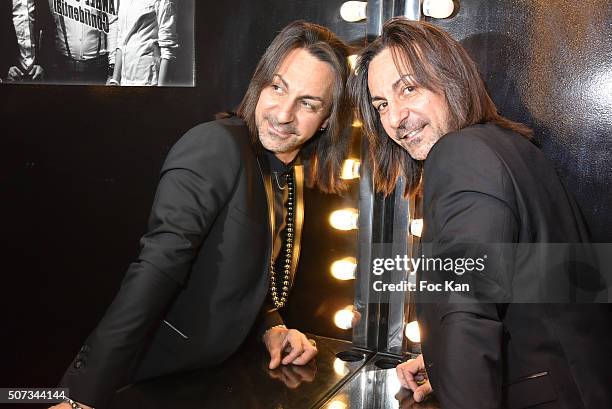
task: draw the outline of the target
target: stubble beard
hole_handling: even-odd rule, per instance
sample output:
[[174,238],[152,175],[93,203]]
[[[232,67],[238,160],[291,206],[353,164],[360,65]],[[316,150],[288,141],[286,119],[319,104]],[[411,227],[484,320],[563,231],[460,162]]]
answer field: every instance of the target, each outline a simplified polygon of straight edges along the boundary
[[[421,132],[425,132],[429,131],[428,133],[416,136],[412,139],[396,139],[396,141],[413,159],[421,161],[426,159],[430,151],[438,140],[447,133],[440,129],[431,127],[431,124],[427,123]],[[429,127],[429,129],[425,128]]]
[[[274,153],[286,153],[292,151],[297,148],[297,144],[296,140],[298,136],[297,131],[292,125],[282,125],[267,115],[264,115],[261,121],[257,126],[257,130],[260,142],[264,148]],[[268,132],[268,126],[271,126],[282,131],[291,134],[283,138],[280,136]]]

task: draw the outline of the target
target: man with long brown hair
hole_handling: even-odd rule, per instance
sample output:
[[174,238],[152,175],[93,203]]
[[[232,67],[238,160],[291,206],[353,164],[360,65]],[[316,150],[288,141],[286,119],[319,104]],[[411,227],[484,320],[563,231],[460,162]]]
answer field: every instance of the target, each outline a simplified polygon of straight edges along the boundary
[[270,369],[289,364],[304,365],[317,355],[316,345],[299,331],[284,327],[277,311],[288,303],[298,260],[303,212],[302,188],[304,183],[333,193],[342,187],[338,176],[348,145],[340,133],[349,126],[350,111],[344,85],[349,74],[347,46],[329,30],[319,25],[298,21],[287,26],[273,41],[259,62],[237,115],[196,126],[180,139],[170,151],[163,167],[149,222],[149,232],[142,238],[139,259],[130,266],[118,293],[102,320],[86,341],[64,375],[61,385],[69,388],[71,400],[56,407],[94,406],[99,409],[107,404],[113,393],[122,384],[175,372],[210,366],[222,362],[237,350],[251,332],[263,340],[270,354]]
[[[400,177],[405,178],[407,195],[422,187],[424,224],[422,241],[423,259],[464,261],[483,254],[483,270],[466,273],[456,270],[417,271],[417,316],[421,333],[422,355],[398,366],[397,372],[402,385],[413,390],[415,401],[422,401],[433,389],[443,408],[588,408],[611,407],[609,373],[612,352],[604,344],[611,338],[609,305],[546,304],[551,300],[559,301],[556,285],[566,284],[565,290],[573,290],[569,264],[558,264],[542,278],[534,268],[538,261],[559,256],[546,246],[528,247],[534,243],[587,243],[588,233],[578,209],[561,182],[554,169],[530,140],[531,130],[498,114],[473,62],[463,47],[445,32],[429,23],[396,18],[385,23],[382,34],[359,55],[351,88],[370,148],[369,156],[377,192],[392,193]],[[420,283],[441,284],[455,279],[472,287],[464,294],[452,287],[426,287]],[[540,253],[517,252],[518,244]]]

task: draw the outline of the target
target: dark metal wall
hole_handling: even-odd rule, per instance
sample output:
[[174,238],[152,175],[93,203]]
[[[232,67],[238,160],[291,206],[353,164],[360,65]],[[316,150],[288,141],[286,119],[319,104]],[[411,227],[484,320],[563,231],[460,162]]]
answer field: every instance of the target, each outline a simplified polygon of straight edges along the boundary
[[545,0],[456,0],[460,11],[447,20],[430,20],[447,30],[466,47],[478,64],[492,96],[502,114],[512,119],[526,123],[536,131],[536,139],[547,157],[553,161],[564,181],[576,198],[590,226],[594,242],[612,242],[612,24],[612,4],[607,0],[558,0],[553,2]]
[[[290,21],[303,19],[329,26],[348,42],[363,36],[364,25],[343,23],[339,15],[340,1],[270,0],[266,1],[231,0],[220,2],[195,1],[196,88],[108,88],[102,87],[1,85],[0,90],[1,142],[0,157],[0,202],[2,206],[2,270],[3,276],[1,306],[2,338],[0,386],[51,386],[58,380],[75,352],[100,318],[116,291],[127,266],[138,254],[138,239],[144,232],[159,169],[168,150],[181,134],[199,122],[211,120],[215,112],[233,108],[239,103],[257,61],[276,33]],[[329,258],[348,251],[346,237],[334,237],[324,220],[317,220],[331,206],[338,206],[342,199],[322,200],[316,191],[308,191],[308,200],[322,203],[306,215],[309,230],[304,230],[305,240],[314,240],[317,249],[304,250],[308,270],[314,272],[305,288],[329,287]],[[333,328],[332,316],[323,325],[313,322],[300,322],[306,315],[295,314],[295,325],[321,333]],[[349,304],[353,292],[351,286],[342,289]],[[322,297],[332,296],[328,293],[318,293]]]

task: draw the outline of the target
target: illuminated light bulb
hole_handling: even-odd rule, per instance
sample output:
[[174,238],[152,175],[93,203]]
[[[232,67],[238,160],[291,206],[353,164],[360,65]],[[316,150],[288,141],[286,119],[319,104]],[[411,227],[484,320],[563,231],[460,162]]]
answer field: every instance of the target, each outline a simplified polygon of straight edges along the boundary
[[360,161],[355,159],[348,159],[343,162],[342,170],[340,175],[341,179],[349,180],[352,179],[359,178]]
[[357,264],[357,260],[353,257],[347,257],[340,260],[335,261],[331,266],[331,273],[334,278],[341,280],[350,280],[355,278],[355,271]]
[[417,321],[412,321],[406,325],[405,332],[406,337],[412,342],[417,343],[421,342],[420,341],[420,332]]
[[327,407],[327,409],[345,409],[347,408],[347,404],[344,402],[337,400],[332,400]]
[[442,19],[449,17],[453,13],[454,9],[454,4],[452,0],[424,0],[423,5],[423,14],[430,17]]
[[363,124],[362,123],[359,119],[355,119],[352,124],[352,127],[362,127]]
[[355,69],[356,61],[358,56],[355,54],[353,55],[349,55],[348,58],[348,62],[351,69],[353,72]]
[[421,237],[423,228],[423,219],[412,219],[410,223],[410,233],[415,236],[417,237]]
[[350,371],[345,362],[338,358],[337,357],[334,361],[333,367],[336,374],[342,377],[348,374]]
[[357,22],[363,20],[367,18],[366,13],[367,2],[361,1],[348,1],[343,3],[340,9],[340,14],[343,20],[350,22]]
[[358,213],[356,209],[352,208],[348,208],[346,209],[336,210],[330,214],[329,221],[332,227],[336,228],[335,229],[348,231],[349,230],[357,229]]
[[343,309],[336,312],[334,316],[334,322],[337,327],[341,329],[350,329],[352,326],[353,315],[352,306],[348,306]]

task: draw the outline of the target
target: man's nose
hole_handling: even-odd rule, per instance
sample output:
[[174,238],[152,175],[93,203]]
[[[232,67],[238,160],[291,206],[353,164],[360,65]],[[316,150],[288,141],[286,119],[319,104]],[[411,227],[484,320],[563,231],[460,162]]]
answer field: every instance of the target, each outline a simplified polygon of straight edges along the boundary
[[279,123],[290,123],[294,120],[295,112],[294,113],[295,107],[295,102],[288,98],[286,100],[282,100],[278,105],[277,119]]
[[409,115],[409,111],[400,105],[400,104],[394,103],[389,105],[389,122],[392,128],[395,129],[399,128],[404,119]]

